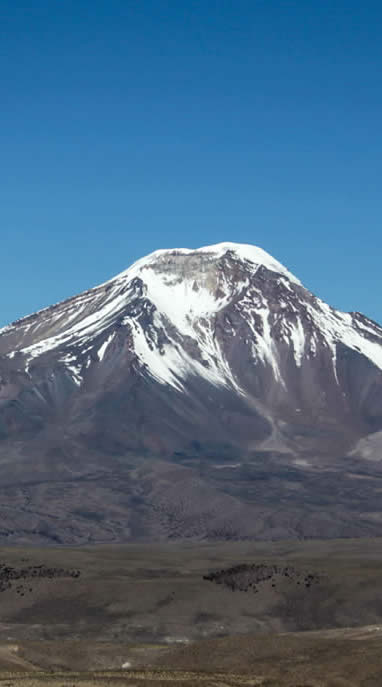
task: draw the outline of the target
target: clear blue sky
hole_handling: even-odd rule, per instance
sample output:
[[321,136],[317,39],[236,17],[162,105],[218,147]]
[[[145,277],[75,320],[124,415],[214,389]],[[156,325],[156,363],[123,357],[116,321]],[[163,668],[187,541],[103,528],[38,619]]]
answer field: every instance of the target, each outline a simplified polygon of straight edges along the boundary
[[308,287],[331,304],[346,310],[360,310],[382,323],[381,274],[382,236],[382,134],[382,3],[347,0],[134,0],[0,0],[0,324],[95,285],[124,269],[137,258],[159,247],[196,246],[222,241],[250,242],[262,246],[296,273]]

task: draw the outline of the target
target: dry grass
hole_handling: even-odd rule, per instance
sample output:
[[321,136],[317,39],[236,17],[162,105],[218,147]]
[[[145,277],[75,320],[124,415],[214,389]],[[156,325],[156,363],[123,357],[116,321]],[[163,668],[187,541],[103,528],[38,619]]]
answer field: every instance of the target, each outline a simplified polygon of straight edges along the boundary
[[[124,644],[164,642],[183,638],[191,640],[241,634],[249,635],[263,632],[300,631],[382,623],[382,540],[355,541],[344,540],[335,542],[247,543],[130,546],[81,549],[0,549],[0,561],[19,568],[38,565],[81,570],[80,578],[35,579],[24,582],[25,592],[18,593],[16,585],[0,593],[0,641],[55,640],[85,640]],[[211,571],[246,563],[285,565],[286,561],[294,569],[319,574],[319,583],[306,588],[297,578],[269,580],[259,585],[256,593],[230,589],[202,578]],[[104,666],[93,665],[94,670]]]
[[[91,685],[120,685],[145,687],[192,687],[200,684],[219,687],[382,687],[382,629],[367,627],[318,632],[233,637],[196,642],[184,647],[170,648],[149,645],[123,646],[86,642],[30,642],[16,646],[11,643],[0,645],[0,687],[87,687]],[[82,663],[85,667],[88,656],[101,652],[105,666],[123,658],[128,660],[132,667],[125,670],[92,670],[75,668]]]
[[[81,577],[33,581],[33,591],[22,596],[13,588],[0,593],[0,687],[87,687],[91,685],[121,685],[141,687],[190,687],[197,685],[220,687],[382,687],[382,540],[336,542],[261,543],[103,548],[79,550],[0,549],[0,560],[14,566],[43,565],[81,569]],[[271,562],[276,564],[287,561],[297,569],[320,572],[320,583],[309,588],[288,579],[261,582],[257,594],[230,589],[202,579],[206,572],[244,563]],[[186,644],[170,643],[179,639],[189,640]],[[122,665],[128,662],[131,668],[122,670]]]

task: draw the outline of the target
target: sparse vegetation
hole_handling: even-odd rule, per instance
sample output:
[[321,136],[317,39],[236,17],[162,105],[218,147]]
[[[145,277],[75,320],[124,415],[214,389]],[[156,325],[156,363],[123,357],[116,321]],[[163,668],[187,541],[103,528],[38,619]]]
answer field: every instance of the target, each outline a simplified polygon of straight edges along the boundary
[[259,587],[262,583],[270,581],[273,588],[276,588],[276,582],[281,583],[286,579],[298,585],[303,584],[307,590],[320,582],[320,576],[315,572],[312,573],[296,569],[294,566],[283,566],[277,565],[255,564],[250,565],[245,563],[229,568],[216,571],[203,576],[203,579],[209,581],[224,585],[233,591],[259,593]]
[[[382,548],[379,540],[345,540],[333,542],[304,542],[147,545],[81,549],[0,549],[0,581],[3,585],[0,610],[0,687],[65,687],[99,685],[173,686],[186,687],[203,684],[219,687],[260,686],[291,687],[379,687],[382,683]],[[20,591],[29,585],[34,593]]]

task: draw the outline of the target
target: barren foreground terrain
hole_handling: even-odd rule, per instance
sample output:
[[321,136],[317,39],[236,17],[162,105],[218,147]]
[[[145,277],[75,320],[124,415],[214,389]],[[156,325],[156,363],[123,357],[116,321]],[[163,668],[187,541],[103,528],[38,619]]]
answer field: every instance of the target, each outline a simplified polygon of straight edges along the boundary
[[195,544],[173,546],[72,549],[0,549],[0,687],[50,687],[100,685],[175,686],[211,685],[218,687],[241,685],[280,687],[378,687],[382,684],[382,540],[344,540],[327,542]]
[[[158,645],[101,644],[94,642],[23,642],[18,645],[9,643],[0,645],[0,685],[7,687],[78,687],[116,685],[151,687],[193,687],[199,685],[210,685],[214,687],[253,687],[257,685],[267,687],[379,687],[382,683],[382,633],[380,627],[367,626],[363,628],[312,633],[308,632],[235,637],[197,642],[185,647],[172,649]],[[109,667],[127,656],[130,660],[119,664],[119,669]],[[89,666],[97,664],[99,668],[91,670]]]

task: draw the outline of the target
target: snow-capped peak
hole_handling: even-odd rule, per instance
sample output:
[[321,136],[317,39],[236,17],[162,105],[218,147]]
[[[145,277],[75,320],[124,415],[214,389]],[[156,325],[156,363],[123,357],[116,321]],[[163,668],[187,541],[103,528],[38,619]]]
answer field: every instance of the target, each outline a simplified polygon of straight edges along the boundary
[[131,267],[119,274],[116,278],[136,276],[141,270],[148,267],[159,259],[178,255],[189,256],[200,256],[204,255],[216,261],[228,253],[232,254],[241,261],[247,261],[253,264],[255,269],[262,265],[271,271],[276,272],[285,276],[292,282],[301,286],[300,280],[294,275],[283,265],[260,247],[248,244],[244,244],[232,242],[223,242],[213,245],[209,245],[194,249],[185,248],[161,249],[155,251],[135,262]]
[[[59,350],[58,362],[63,362],[73,375],[76,383],[89,367],[110,359],[114,349],[124,341],[142,369],[162,382],[182,390],[190,376],[203,378],[217,385],[224,385],[241,393],[249,370],[260,363],[269,368],[280,385],[286,388],[286,360],[293,359],[297,368],[302,369],[306,361],[319,357],[324,349],[329,356],[334,378],[338,385],[337,348],[340,344],[365,356],[378,368],[382,370],[382,333],[380,328],[359,317],[335,311],[301,287],[301,282],[279,262],[259,247],[235,243],[221,243],[196,249],[181,248],[158,250],[134,263],[131,267],[107,282],[76,297],[18,322],[0,332],[0,353],[13,360],[17,353],[18,364],[28,372],[34,360]],[[244,378],[239,359],[242,355],[247,362]],[[239,380],[235,367],[240,368]]]

